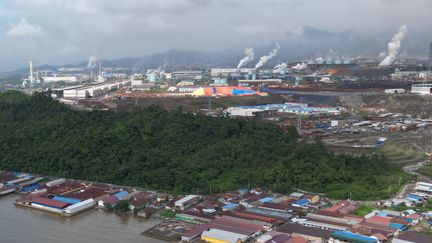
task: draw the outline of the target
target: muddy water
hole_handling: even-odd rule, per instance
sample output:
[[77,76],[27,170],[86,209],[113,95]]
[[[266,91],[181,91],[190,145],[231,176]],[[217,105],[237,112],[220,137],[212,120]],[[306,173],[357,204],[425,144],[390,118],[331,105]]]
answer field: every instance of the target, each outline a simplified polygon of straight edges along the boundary
[[140,234],[144,231],[160,222],[156,219],[145,219],[139,218],[129,215],[121,215],[114,213],[108,213],[101,210],[91,210],[70,218],[66,218],[53,214],[28,208],[17,207],[12,204],[17,195],[0,196],[0,243],[11,243],[95,243],[136,243],[140,242],[159,243],[164,241],[157,240]]

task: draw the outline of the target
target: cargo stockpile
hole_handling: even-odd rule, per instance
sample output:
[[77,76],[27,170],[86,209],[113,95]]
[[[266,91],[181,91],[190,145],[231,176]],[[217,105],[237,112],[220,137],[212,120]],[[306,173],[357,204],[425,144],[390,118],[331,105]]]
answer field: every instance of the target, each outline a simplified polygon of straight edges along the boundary
[[258,95],[262,95],[264,94],[255,91],[248,87],[236,86],[224,86],[220,87],[203,87],[199,88],[192,93],[193,96],[245,96]]

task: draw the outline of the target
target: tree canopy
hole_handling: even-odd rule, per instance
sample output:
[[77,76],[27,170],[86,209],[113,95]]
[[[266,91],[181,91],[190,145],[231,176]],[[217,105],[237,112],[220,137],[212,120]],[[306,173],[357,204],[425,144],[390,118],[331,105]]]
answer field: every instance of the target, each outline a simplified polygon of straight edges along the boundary
[[0,95],[0,169],[29,172],[42,174],[136,186],[178,193],[197,192],[203,193],[216,192],[250,186],[263,186],[275,192],[288,192],[299,189],[315,192],[321,192],[336,198],[346,198],[350,195],[355,199],[382,198],[388,196],[390,183],[395,193],[400,177],[403,183],[409,177],[379,157],[354,157],[346,155],[334,155],[322,144],[318,142],[312,144],[299,140],[294,128],[284,131],[278,127],[257,121],[250,121],[226,118],[215,118],[178,111],[165,111],[155,107],[129,112],[99,111],[76,111],[40,93],[36,93],[30,96],[16,91],[9,91]]

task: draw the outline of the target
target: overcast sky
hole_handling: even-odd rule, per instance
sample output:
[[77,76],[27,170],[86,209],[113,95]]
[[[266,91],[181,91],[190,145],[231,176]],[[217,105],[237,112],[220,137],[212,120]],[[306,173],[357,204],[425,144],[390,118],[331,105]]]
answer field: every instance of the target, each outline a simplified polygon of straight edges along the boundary
[[377,54],[386,50],[387,43],[402,24],[408,24],[408,33],[402,44],[402,49],[409,54],[424,55],[432,38],[432,0],[427,0],[0,0],[0,70],[4,70],[26,66],[29,59],[33,60],[36,65],[45,64],[64,64],[87,60],[89,56],[94,55],[101,58],[112,59],[129,56],[136,57],[173,49],[185,50],[212,51],[230,50],[242,52],[245,47],[265,47],[277,40],[281,45],[281,51],[296,58],[314,53],[327,53],[331,48],[336,55]]

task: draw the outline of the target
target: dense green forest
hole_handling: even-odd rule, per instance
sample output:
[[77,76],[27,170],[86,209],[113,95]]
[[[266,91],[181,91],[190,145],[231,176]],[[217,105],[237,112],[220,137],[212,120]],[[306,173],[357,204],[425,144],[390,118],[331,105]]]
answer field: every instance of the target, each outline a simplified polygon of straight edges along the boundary
[[319,142],[313,144],[298,140],[298,136],[294,128],[285,133],[278,127],[260,122],[225,118],[214,118],[177,111],[168,112],[155,107],[131,112],[94,111],[77,111],[55,101],[40,92],[30,96],[14,91],[9,91],[0,95],[0,169],[28,172],[128,185],[179,193],[193,192],[208,193],[211,187],[213,192],[260,185],[277,192],[289,192],[298,188],[315,192],[323,192],[332,197],[345,198],[351,194],[354,199],[367,199],[388,197],[390,183],[395,193],[401,176],[403,182],[409,179],[407,175],[378,157],[353,157],[345,155],[335,155],[330,152]]

